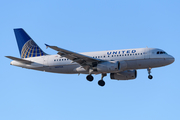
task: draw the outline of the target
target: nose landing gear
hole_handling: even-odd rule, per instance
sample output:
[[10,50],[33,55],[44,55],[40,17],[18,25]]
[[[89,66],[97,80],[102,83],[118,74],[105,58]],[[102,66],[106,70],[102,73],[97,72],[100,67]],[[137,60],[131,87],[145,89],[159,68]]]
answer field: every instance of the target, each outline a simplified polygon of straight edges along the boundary
[[150,75],[151,71],[151,68],[147,68],[148,74],[149,74],[148,77],[150,79],[154,78],[152,77],[154,76]]
[[149,75],[148,78],[151,79],[154,77],[151,75]]

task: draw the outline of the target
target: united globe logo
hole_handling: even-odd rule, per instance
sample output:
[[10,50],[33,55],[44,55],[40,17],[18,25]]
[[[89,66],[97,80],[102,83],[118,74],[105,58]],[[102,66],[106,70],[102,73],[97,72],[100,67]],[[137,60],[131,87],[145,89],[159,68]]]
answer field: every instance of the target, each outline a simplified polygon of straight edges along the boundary
[[46,55],[40,48],[33,40],[30,40],[26,42],[23,47],[21,51],[21,58],[26,58],[40,56]]

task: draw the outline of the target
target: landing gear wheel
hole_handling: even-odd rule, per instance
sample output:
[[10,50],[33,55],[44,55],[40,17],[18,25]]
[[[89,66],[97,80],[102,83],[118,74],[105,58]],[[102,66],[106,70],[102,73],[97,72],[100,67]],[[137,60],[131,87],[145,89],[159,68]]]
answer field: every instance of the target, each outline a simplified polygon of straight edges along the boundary
[[93,82],[93,78],[94,79],[92,75],[88,75],[86,78],[87,80],[91,82],[92,80]]
[[99,80],[98,82],[98,86],[99,85],[103,87],[105,84],[106,83],[102,80]]
[[149,75],[148,78],[151,79],[154,77],[151,75]]
[[148,78],[151,79],[154,77],[151,75],[150,76],[151,71],[151,68],[147,68],[148,74],[149,74]]

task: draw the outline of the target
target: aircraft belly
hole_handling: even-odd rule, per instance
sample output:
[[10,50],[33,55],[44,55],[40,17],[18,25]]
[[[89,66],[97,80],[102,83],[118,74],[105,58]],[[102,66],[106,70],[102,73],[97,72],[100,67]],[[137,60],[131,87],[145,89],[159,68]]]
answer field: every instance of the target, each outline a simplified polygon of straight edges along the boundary
[[66,73],[70,74],[77,73],[77,72],[73,70],[78,67],[80,66],[77,64],[75,65],[60,65],[56,66],[44,67],[44,71],[56,73]]
[[151,65],[151,60],[149,59],[145,59],[141,60],[137,60],[137,67],[138,69],[149,68]]
[[142,69],[149,68],[160,67],[165,65],[165,61],[162,59],[145,59],[143,60],[137,60],[137,69]]
[[129,60],[125,62],[127,63],[127,69],[136,69],[137,67],[137,60]]
[[163,66],[168,65],[168,60],[163,58],[159,58],[157,59],[152,59],[151,61],[152,67],[159,67]]

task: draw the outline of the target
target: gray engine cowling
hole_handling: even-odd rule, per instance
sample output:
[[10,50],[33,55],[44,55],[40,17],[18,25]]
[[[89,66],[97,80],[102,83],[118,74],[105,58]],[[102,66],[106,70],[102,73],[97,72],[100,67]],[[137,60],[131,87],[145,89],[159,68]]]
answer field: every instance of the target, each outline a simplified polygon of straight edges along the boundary
[[124,71],[127,67],[127,63],[124,61],[119,61],[121,62],[117,61],[106,61],[108,62],[103,62],[96,65],[98,66],[94,67],[93,66],[93,70],[99,72],[105,72],[109,73],[118,71],[121,72],[119,71]]
[[137,76],[137,71],[135,70],[128,70],[124,71],[116,73],[112,73],[110,74],[110,78],[116,80],[128,80],[135,79]]
[[96,71],[101,72],[109,72],[118,71],[120,69],[119,62],[117,61],[112,61],[110,62],[103,62],[96,65],[98,66],[94,67],[95,72]]

